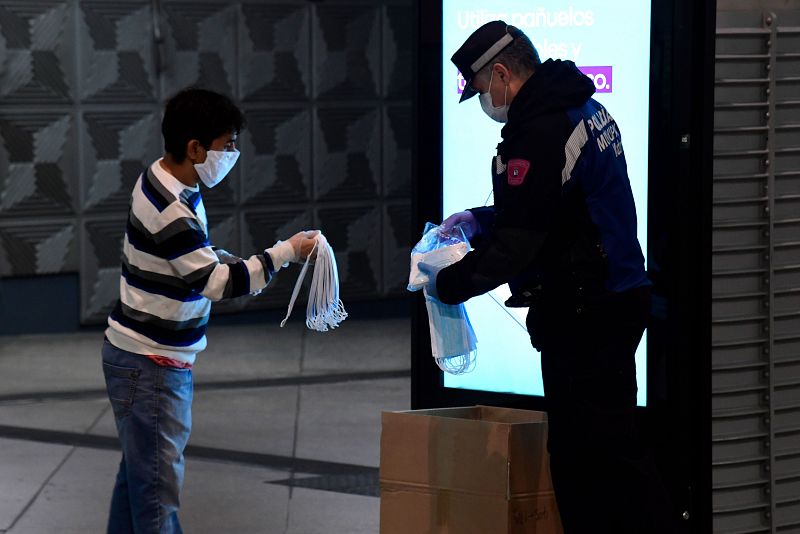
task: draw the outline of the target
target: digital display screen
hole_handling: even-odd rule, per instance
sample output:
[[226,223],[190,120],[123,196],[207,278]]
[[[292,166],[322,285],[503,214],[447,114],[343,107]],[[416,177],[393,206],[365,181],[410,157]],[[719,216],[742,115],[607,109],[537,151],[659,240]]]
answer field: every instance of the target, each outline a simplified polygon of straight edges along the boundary
[[[606,107],[620,129],[637,211],[639,240],[646,257],[647,245],[647,209],[651,2],[647,0],[617,0],[613,2],[546,0],[443,0],[442,38],[443,216],[469,208],[492,204],[491,167],[502,126],[483,113],[477,96],[459,105],[464,79],[449,59],[475,29],[492,20],[502,20],[523,30],[536,47],[543,63],[547,58],[572,60],[595,84],[597,91],[594,98]],[[506,308],[503,304],[510,295],[508,287],[504,285],[491,292],[472,299],[465,304],[478,340],[477,363],[473,372],[462,375],[444,374],[444,387],[540,396],[544,395],[541,376],[540,355],[531,345],[525,324],[526,308]],[[636,354],[639,405],[644,406],[647,398],[646,341],[644,337]]]

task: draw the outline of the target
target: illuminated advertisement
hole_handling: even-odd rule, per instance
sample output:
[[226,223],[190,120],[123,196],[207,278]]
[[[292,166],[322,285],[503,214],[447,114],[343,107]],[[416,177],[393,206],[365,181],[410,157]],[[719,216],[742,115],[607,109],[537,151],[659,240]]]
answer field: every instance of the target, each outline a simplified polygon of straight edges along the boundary
[[[549,0],[536,2],[516,0],[443,0],[442,96],[443,124],[443,216],[469,208],[492,204],[492,183],[490,171],[502,127],[484,114],[476,97],[459,105],[459,97],[464,88],[464,79],[449,59],[474,30],[491,20],[502,20],[523,30],[537,48],[542,62],[549,58],[573,60],[580,70],[592,79],[596,88],[594,98],[607,108],[620,130],[638,217],[638,237],[643,251],[647,251],[647,201],[650,31],[650,0],[617,0],[610,2]],[[457,376],[445,374],[445,387],[542,396],[543,392],[539,354],[532,348],[525,324],[526,308],[506,308],[503,304],[510,295],[508,287],[504,285],[465,303],[478,340],[477,365],[471,373]],[[646,337],[637,351],[638,404],[644,405],[646,398]]]

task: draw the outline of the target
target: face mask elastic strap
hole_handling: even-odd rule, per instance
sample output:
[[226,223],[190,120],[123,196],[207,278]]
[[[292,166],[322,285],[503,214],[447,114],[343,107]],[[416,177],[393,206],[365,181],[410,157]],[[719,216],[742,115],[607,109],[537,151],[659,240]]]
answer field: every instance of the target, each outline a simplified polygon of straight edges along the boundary
[[333,250],[322,233],[317,235],[314,247],[306,260],[293,290],[286,316],[281,323],[281,328],[285,325],[292,311],[310,264],[310,259],[316,250],[316,258],[306,313],[306,326],[312,330],[323,332],[336,328],[348,315],[339,296],[339,287],[338,270]]
[[319,241],[317,240],[312,251],[306,259],[292,293],[286,315],[280,324],[280,328],[284,327],[290,316],[293,310],[294,305],[309,267],[311,257],[319,245]]

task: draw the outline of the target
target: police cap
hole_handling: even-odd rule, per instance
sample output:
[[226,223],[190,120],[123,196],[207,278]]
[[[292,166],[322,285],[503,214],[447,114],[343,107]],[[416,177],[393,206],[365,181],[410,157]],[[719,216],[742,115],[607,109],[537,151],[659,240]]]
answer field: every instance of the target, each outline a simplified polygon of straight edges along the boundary
[[476,74],[504,49],[513,42],[514,36],[509,31],[509,27],[504,21],[496,20],[485,24],[473,32],[459,49],[453,55],[451,60],[462,74],[465,80],[465,86],[460,101],[460,103],[474,96],[477,92],[472,86],[472,82]]

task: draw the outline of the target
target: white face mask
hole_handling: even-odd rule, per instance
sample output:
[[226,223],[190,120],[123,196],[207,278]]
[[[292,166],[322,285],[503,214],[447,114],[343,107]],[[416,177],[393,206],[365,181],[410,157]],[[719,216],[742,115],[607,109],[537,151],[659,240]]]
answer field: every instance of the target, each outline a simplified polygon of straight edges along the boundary
[[234,166],[240,154],[239,150],[229,151],[208,150],[206,159],[203,163],[193,164],[201,180],[207,187],[212,188],[223,180]]
[[483,110],[489,117],[498,122],[503,123],[508,122],[508,112],[509,106],[507,103],[507,97],[508,85],[505,86],[504,105],[497,107],[493,106],[492,98],[490,92],[494,72],[492,69],[489,88],[485,93],[479,95],[480,103]]

